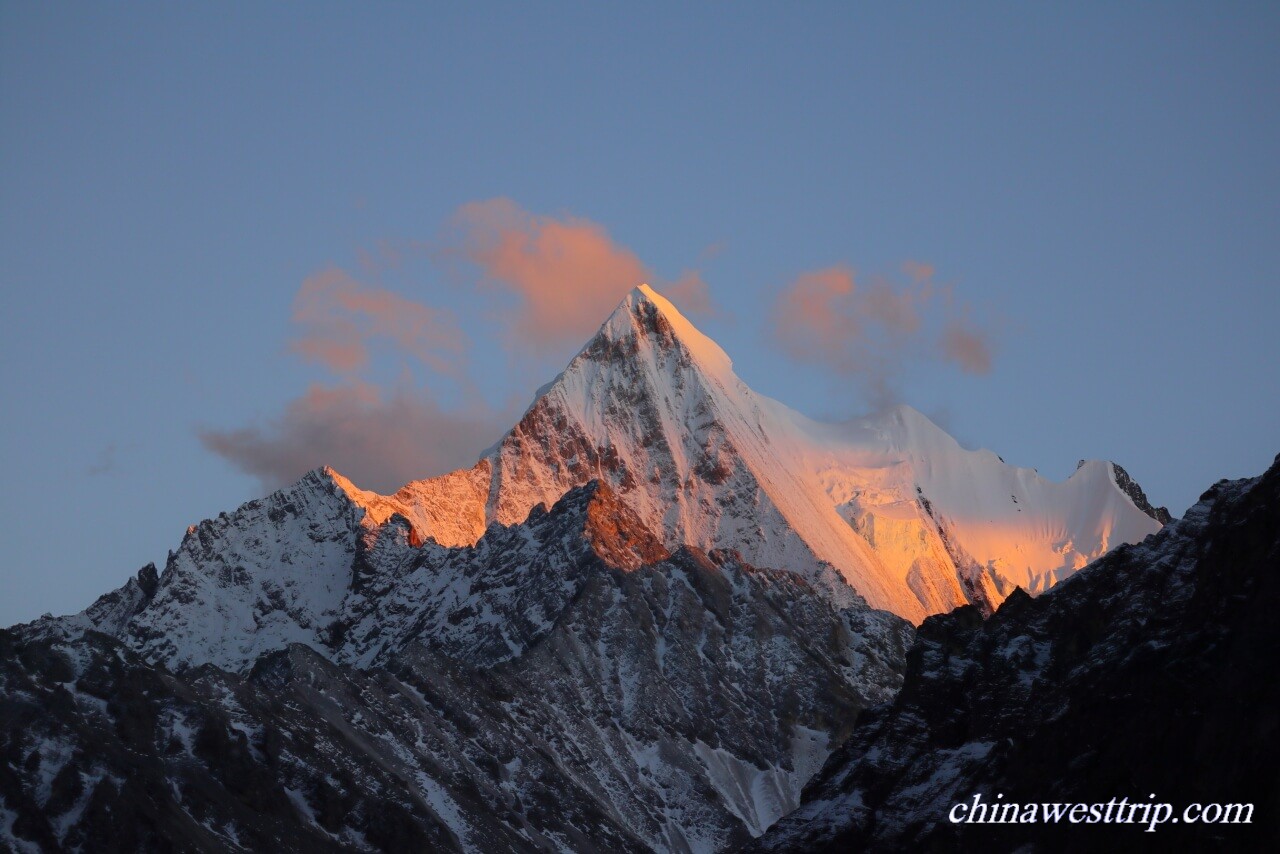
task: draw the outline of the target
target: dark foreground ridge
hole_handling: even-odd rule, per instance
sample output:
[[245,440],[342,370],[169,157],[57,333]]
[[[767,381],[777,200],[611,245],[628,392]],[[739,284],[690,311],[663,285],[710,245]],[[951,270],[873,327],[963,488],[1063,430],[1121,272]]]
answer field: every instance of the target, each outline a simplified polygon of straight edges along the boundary
[[800,787],[864,707],[883,702],[897,689],[910,628],[903,620],[863,609],[841,611],[794,573],[753,568],[728,551],[667,550],[606,487],[588,483],[514,527],[493,526],[475,548],[409,547],[404,520],[394,517],[360,543],[348,580],[361,606],[329,629],[329,645],[289,644],[234,672],[206,665],[166,668],[111,633],[155,596],[153,570],[101,601],[93,620],[47,620],[0,632],[0,849],[26,851],[482,851],[578,851],[723,850],[739,846],[797,804]]
[[[918,632],[903,689],[892,703],[864,713],[850,738],[805,790],[803,807],[782,820],[752,847],[772,851],[874,851],[1261,850],[1280,840],[1280,687],[1276,661],[1280,643],[1280,466],[1280,459],[1259,479],[1218,482],[1185,516],[1141,543],[1120,548],[1037,599],[1015,594],[985,623],[971,606],[927,620]],[[1177,816],[1190,803],[1253,803],[1253,824],[1165,824],[1150,834],[1137,825],[951,824],[946,817],[951,805],[971,801],[976,793],[985,801],[1106,803],[1114,798],[1171,803]]]

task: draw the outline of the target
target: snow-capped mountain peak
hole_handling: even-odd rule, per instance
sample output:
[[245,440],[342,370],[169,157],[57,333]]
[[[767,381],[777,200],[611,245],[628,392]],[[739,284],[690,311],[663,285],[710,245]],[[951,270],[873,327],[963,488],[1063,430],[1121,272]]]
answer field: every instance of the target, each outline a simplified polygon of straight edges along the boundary
[[473,468],[409,484],[391,497],[364,492],[334,473],[335,480],[375,525],[398,513],[410,522],[414,539],[453,546],[474,544],[490,523],[516,524],[539,504],[550,506],[569,490],[596,479],[608,485],[668,547],[735,548],[751,563],[798,571],[843,604],[863,599],[913,621],[972,601],[989,610],[1019,585],[1036,594],[1120,543],[1138,540],[1159,528],[1161,518],[1135,502],[1142,491],[1105,461],[1087,462],[1064,483],[1052,483],[1031,470],[1006,465],[990,450],[969,451],[917,410],[903,404],[849,423],[819,423],[751,390],[736,374],[729,356],[651,287],[643,284],[630,292],[559,376],[542,388],[519,422]]
[[721,378],[733,377],[732,362],[722,348],[685,318],[673,304],[646,284],[641,284],[628,294],[601,327],[595,338],[584,347],[584,351],[588,350],[600,339],[617,342],[629,339],[647,340],[660,348],[679,347],[697,364],[700,370],[710,376]]
[[1118,489],[1108,464],[1098,463],[1062,484],[1051,484],[1033,471],[1007,466],[991,451],[968,451],[916,409],[903,405],[849,424],[819,424],[752,390],[735,375],[730,358],[662,296],[643,285],[629,293],[596,334],[486,458],[492,475],[484,518],[509,524],[523,518],[534,504],[552,502],[571,487],[596,478],[609,483],[651,529],[662,532],[668,546],[734,547],[753,563],[798,571],[842,601],[853,601],[848,586],[872,604],[913,620],[972,601],[991,608],[1018,585],[1037,593],[1120,542],[1140,539],[1159,527]]

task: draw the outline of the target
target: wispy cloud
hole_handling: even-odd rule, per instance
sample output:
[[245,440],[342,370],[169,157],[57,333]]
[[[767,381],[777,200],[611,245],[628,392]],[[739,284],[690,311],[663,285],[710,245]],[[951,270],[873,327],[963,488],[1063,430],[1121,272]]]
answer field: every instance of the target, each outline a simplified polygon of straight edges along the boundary
[[[467,466],[519,415],[514,405],[495,407],[485,403],[469,373],[469,344],[453,312],[361,280],[347,270],[331,266],[304,279],[293,302],[290,352],[324,371],[328,377],[286,404],[279,415],[238,429],[199,429],[202,444],[272,489],[288,483],[310,469],[328,463],[368,488],[389,492],[409,481]],[[433,260],[464,261],[473,278],[460,280],[476,289],[514,296],[497,315],[500,339],[517,352],[545,355],[586,340],[623,296],[640,282],[651,282],[690,315],[716,315],[706,282],[696,268],[666,282],[598,223],[578,217],[532,214],[508,199],[491,199],[461,206],[427,256]],[[919,261],[904,262],[900,280],[857,276],[851,267],[840,265],[803,273],[779,291],[770,322],[773,341],[792,358],[852,379],[871,405],[882,406],[898,399],[897,385],[907,364],[931,359],[950,363],[969,373],[986,373],[992,367],[992,335],[948,287],[936,285],[934,267]],[[384,241],[357,255],[359,266],[369,278],[402,267],[424,244],[397,246]],[[401,360],[401,377],[391,385],[373,379],[379,353]],[[443,379],[462,390],[465,403],[446,405],[432,390]],[[102,474],[113,467],[113,447],[88,472]],[[717,244],[704,253],[703,261],[723,248]]]
[[879,276],[860,281],[851,267],[840,265],[801,274],[779,292],[771,322],[773,340],[787,355],[800,362],[819,366],[856,381],[870,406],[882,407],[899,400],[897,384],[910,362],[936,360],[952,363],[967,373],[984,374],[992,367],[992,334],[971,319],[971,307],[957,300],[950,288],[935,285],[933,266],[909,260],[902,267],[908,281],[895,281]]
[[415,359],[435,372],[448,375],[455,374],[461,369],[460,358],[467,344],[455,317],[449,312],[411,300],[384,289],[365,285],[340,268],[330,268],[306,278],[295,298],[292,319],[300,330],[289,346],[295,353],[338,374],[354,374],[369,365],[371,344],[380,340],[386,341],[401,353]]
[[[493,409],[476,398],[461,408],[443,406],[432,393],[430,383],[412,383],[410,364],[431,380],[447,378],[468,386],[465,336],[450,312],[362,282],[343,269],[329,268],[306,278],[295,297],[292,318],[296,331],[289,344],[290,352],[323,369],[330,377],[287,404],[281,414],[264,422],[230,430],[202,428],[196,432],[204,446],[272,489],[288,484],[312,468],[329,464],[366,488],[391,492],[411,480],[435,475],[473,464],[481,450],[500,435],[509,413]],[[388,388],[370,379],[373,351],[383,350],[402,363],[401,380]]]
[[[338,266],[321,270],[303,281],[293,302],[289,352],[325,372],[326,379],[285,404],[282,412],[261,422],[233,429],[200,428],[200,442],[270,489],[285,485],[311,469],[327,463],[367,488],[390,492],[407,482],[470,465],[520,414],[514,405],[487,405],[470,375],[469,344],[453,312],[362,280],[403,268],[411,257],[421,256],[422,244],[397,245],[383,240],[356,255],[361,278]],[[499,315],[506,341],[522,352],[554,353],[557,344],[582,344],[630,289],[647,280],[663,290],[685,311],[707,313],[713,308],[705,281],[697,270],[685,271],[675,282],[665,283],[630,250],[616,242],[600,224],[582,218],[533,215],[507,199],[464,204],[451,219],[443,245],[436,243],[427,257],[466,260],[478,275],[467,283],[473,288],[504,291],[517,297],[515,308]],[[378,383],[375,367],[387,358],[400,361],[403,370],[395,384]],[[447,406],[432,390],[442,380],[462,389],[465,403]]]
[[992,364],[992,350],[987,333],[970,325],[967,319],[954,319],[948,322],[943,338],[943,352],[948,359],[958,365],[963,371],[973,374],[985,374],[990,372]]
[[403,387],[389,392],[371,384],[355,381],[332,386],[314,385],[305,394],[289,403],[282,414],[265,425],[231,430],[201,430],[198,436],[207,448],[232,462],[237,468],[258,478],[268,490],[287,484],[310,469],[327,464],[350,477],[362,487],[383,492],[392,492],[408,481],[472,465],[484,447],[500,436],[510,415],[481,407],[464,411],[447,411],[422,392]]
[[601,224],[573,216],[555,217],[528,213],[510,199],[494,199],[466,204],[455,213],[446,234],[444,254],[462,257],[479,268],[482,285],[507,291],[519,297],[518,307],[506,317],[516,345],[538,349],[585,340],[629,290],[646,281],[666,292],[680,308],[693,314],[711,312],[712,305],[706,284],[697,271],[687,271],[673,283],[665,283],[628,248],[617,243]]
[[685,271],[676,281],[668,283],[659,282],[653,286],[660,288],[664,296],[677,306],[682,313],[695,317],[711,317],[719,313],[711,298],[708,287],[698,270]]

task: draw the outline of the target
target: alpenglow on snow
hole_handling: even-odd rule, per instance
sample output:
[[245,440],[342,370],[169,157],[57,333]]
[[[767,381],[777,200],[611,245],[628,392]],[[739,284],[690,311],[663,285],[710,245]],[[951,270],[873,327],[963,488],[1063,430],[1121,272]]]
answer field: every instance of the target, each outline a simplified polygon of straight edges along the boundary
[[797,571],[842,602],[859,596],[913,622],[970,602],[990,611],[1018,586],[1037,594],[1121,543],[1140,541],[1162,525],[1128,477],[1129,492],[1117,486],[1117,467],[1106,461],[1086,461],[1064,483],[1051,482],[1030,469],[1006,465],[990,450],[968,451],[923,415],[906,405],[842,425],[818,423],[746,387],[721,348],[692,325],[670,302],[644,284],[631,292],[557,378],[543,389],[515,427],[471,469],[409,484],[389,498],[351,488],[348,494],[378,522],[397,512],[409,519],[416,537],[450,545],[474,544],[490,522],[516,523],[540,503],[549,506],[569,489],[597,478],[607,482],[669,544],[736,549],[753,564]]

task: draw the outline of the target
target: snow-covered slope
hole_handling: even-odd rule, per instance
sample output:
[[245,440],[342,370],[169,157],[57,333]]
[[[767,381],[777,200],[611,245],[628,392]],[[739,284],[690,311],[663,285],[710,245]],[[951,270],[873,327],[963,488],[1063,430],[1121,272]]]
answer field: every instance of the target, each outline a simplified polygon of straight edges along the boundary
[[1019,586],[1036,595],[1121,543],[1137,542],[1161,526],[1117,486],[1113,464],[1103,461],[1083,462],[1066,482],[1050,482],[1031,469],[1006,465],[992,451],[968,451],[921,414],[905,405],[840,428],[811,424],[807,435],[826,439],[806,449],[805,458],[844,518],[872,544],[884,574],[910,591],[926,613],[942,612],[969,601],[991,609]]
[[379,526],[348,493],[349,482],[328,468],[310,472],[296,484],[189,528],[178,549],[170,553],[162,575],[150,564],[118,590],[107,593],[82,613],[58,618],[44,618],[30,625],[38,632],[70,635],[90,628],[124,639],[152,659],[177,669],[209,663],[235,671],[247,666],[263,653],[283,649],[293,642],[322,647],[327,642],[329,626],[339,617],[349,593],[352,566],[363,537],[374,536]]
[[[628,296],[560,376],[543,389],[520,421],[475,468],[407,486],[391,498],[369,505],[385,518],[389,502],[413,524],[416,534],[452,546],[476,541],[486,522],[516,523],[538,504],[550,504],[569,489],[596,478],[609,482],[650,528],[661,531],[668,544],[735,548],[754,564],[797,570],[844,603],[852,600],[836,573],[870,604],[915,621],[972,601],[990,610],[1019,585],[1037,594],[1119,543],[1139,540],[1161,527],[1117,483],[1109,462],[1087,462],[1065,483],[1048,482],[1031,470],[1008,466],[990,451],[968,451],[911,407],[901,406],[866,419],[839,425],[817,423],[750,389],[734,374],[729,356],[651,288],[642,285]],[[445,489],[461,522],[429,516]],[[484,507],[479,507],[480,480],[489,479]]]

